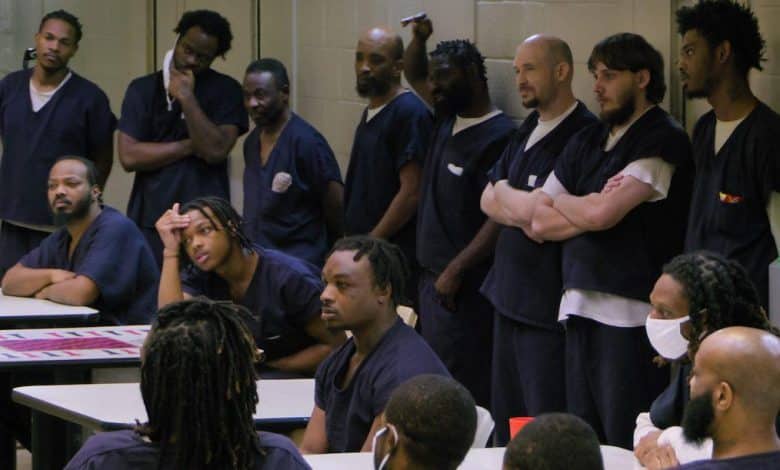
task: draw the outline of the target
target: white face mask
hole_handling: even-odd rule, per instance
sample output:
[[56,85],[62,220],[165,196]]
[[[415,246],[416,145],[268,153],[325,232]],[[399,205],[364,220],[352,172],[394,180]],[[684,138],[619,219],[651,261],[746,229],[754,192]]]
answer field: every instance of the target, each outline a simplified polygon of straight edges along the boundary
[[680,326],[689,320],[689,316],[673,319],[656,319],[648,316],[646,322],[646,329],[649,340],[651,344],[658,353],[665,358],[670,359],[677,359],[686,354],[688,346],[688,340],[683,337],[680,330]]
[[377,441],[380,436],[387,433],[388,429],[392,432],[394,439],[394,443],[393,448],[398,443],[398,435],[394,425],[388,424],[386,426],[378,430],[373,437],[372,446],[372,451],[374,454],[374,462],[376,470],[384,470],[394,449],[392,448],[387,452],[381,460],[378,457],[377,450],[378,452]]

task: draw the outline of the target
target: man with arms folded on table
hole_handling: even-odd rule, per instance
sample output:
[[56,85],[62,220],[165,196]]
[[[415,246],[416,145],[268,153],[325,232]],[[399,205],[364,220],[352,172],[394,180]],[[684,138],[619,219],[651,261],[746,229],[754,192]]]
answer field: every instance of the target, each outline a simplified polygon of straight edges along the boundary
[[350,330],[353,336],[322,363],[315,376],[315,405],[301,444],[301,451],[305,453],[347,452],[370,451],[375,432],[382,426],[381,415],[391,394],[399,384],[412,377],[428,373],[449,376],[446,368],[422,338],[401,320],[396,311],[405,287],[406,269],[401,249],[383,240],[364,236],[355,236],[338,240],[326,261],[322,275],[325,285],[321,295],[323,320],[333,330]]

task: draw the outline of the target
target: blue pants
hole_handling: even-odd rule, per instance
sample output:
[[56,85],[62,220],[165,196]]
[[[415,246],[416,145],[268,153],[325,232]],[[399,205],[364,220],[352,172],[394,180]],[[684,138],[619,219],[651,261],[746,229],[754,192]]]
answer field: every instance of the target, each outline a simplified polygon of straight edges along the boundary
[[440,358],[454,378],[464,385],[472,394],[477,404],[489,409],[490,405],[490,381],[492,350],[493,308],[489,301],[478,292],[483,279],[470,279],[466,275],[456,297],[456,311],[450,311],[439,302],[434,286],[437,275],[430,272],[421,273],[418,313],[423,337]]
[[4,276],[5,272],[12,267],[27,253],[38,247],[41,241],[49,235],[49,233],[26,228],[4,222],[0,222],[0,280]]
[[519,322],[496,312],[495,316],[492,373],[492,387],[491,412],[495,422],[494,445],[504,447],[510,441],[508,418],[520,416],[537,416],[543,412],[566,412],[565,368],[565,334],[562,327],[546,329]]
[[585,318],[573,316],[566,321],[566,384],[569,412],[581,417],[593,427],[602,443],[631,449],[635,419],[639,413],[649,410],[651,403],[663,390],[669,382],[670,375],[667,367],[659,368],[651,362],[656,353],[650,344],[644,327],[613,327]]

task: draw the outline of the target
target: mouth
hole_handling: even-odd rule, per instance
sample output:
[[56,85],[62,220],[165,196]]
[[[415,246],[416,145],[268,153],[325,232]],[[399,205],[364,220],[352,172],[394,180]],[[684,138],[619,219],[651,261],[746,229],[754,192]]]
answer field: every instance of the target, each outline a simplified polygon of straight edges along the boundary
[[208,254],[204,252],[200,252],[202,253],[197,253],[195,254],[193,259],[197,265],[203,265],[208,259]]
[[54,208],[58,209],[68,207],[71,205],[71,202],[65,199],[57,199],[59,200],[55,200],[54,205],[53,203]]
[[333,320],[333,319],[337,318],[338,314],[337,311],[331,308],[322,308],[321,313],[321,319],[325,321]]

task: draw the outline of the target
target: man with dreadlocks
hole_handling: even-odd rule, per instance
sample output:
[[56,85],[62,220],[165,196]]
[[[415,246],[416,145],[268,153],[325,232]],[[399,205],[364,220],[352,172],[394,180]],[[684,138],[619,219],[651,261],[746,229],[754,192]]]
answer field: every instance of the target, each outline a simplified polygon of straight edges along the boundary
[[484,59],[474,44],[466,40],[441,41],[430,55],[430,65],[426,53],[426,42],[433,32],[432,21],[427,17],[413,22],[413,38],[404,56],[405,75],[412,86],[435,110],[434,132],[426,159],[418,214],[417,259],[422,268],[419,290],[419,313],[422,335],[446,365],[454,378],[465,385],[480,406],[490,407],[490,397],[493,318],[493,307],[479,290],[492,264],[492,256],[500,227],[480,210],[480,195],[488,181],[488,173],[505,148],[514,129],[513,121],[493,105],[489,96]]
[[395,311],[403,296],[407,268],[400,248],[383,240],[364,236],[354,236],[337,241],[324,266],[322,276],[326,285],[321,295],[323,320],[334,330],[350,330],[353,336],[322,363],[315,376],[315,405],[304,435],[301,450],[305,453],[346,452],[370,451],[374,434],[381,426],[381,415],[390,396],[397,386],[412,377],[427,373],[449,376],[445,367],[426,343],[412,328],[403,323]]
[[719,329],[735,326],[758,328],[780,336],[780,331],[771,325],[760,303],[760,298],[745,269],[738,263],[711,252],[695,252],[678,256],[666,264],[650,295],[651,308],[646,327],[651,344],[662,357],[679,363],[670,385],[655,400],[647,413],[638,414],[634,435],[635,455],[644,466],[650,468],[674,458],[683,463],[699,458],[709,458],[712,447],[709,441],[703,446],[690,446],[681,439],[680,426],[685,404],[689,401],[688,379],[691,369],[691,361],[702,339]]
[[259,358],[250,333],[244,324],[251,319],[251,313],[243,307],[230,303],[196,299],[171,304],[161,309],[142,349],[141,392],[149,421],[133,430],[100,433],[90,438],[68,464],[65,470],[152,470],[160,468],[218,470],[232,469],[251,470],[310,469],[292,442],[283,436],[254,430],[253,414],[258,404],[255,365]]
[[320,317],[320,294],[322,286],[315,266],[291,256],[253,244],[244,232],[241,218],[227,200],[207,196],[193,200],[179,208],[178,202],[160,218],[156,225],[164,246],[162,271],[158,299],[159,307],[194,296],[201,295],[214,299],[230,300],[248,308],[255,316],[249,325],[258,347],[264,351],[268,360],[261,366],[260,373],[263,378],[312,376],[320,363],[333,349],[345,340],[344,332],[330,332]]

